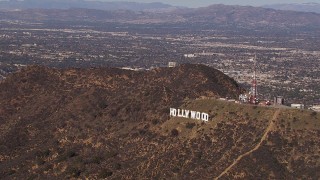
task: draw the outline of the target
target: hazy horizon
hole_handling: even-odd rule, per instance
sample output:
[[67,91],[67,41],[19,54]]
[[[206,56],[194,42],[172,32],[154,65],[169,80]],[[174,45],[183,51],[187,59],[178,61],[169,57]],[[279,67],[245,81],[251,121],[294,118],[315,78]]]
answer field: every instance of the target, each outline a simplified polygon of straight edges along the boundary
[[[252,0],[196,0],[198,1],[190,0],[132,0],[132,2],[142,2],[147,3],[156,2],[160,2],[172,5],[179,6],[198,7],[204,6],[208,6],[213,4],[217,4],[236,5],[241,5],[260,6],[272,4],[294,3],[306,3],[313,2],[320,3],[320,0],[305,1],[297,0],[285,0],[281,1],[273,0],[264,0],[260,1]],[[112,2],[120,2],[124,0],[101,0],[99,1]]]
[[[87,1],[93,1],[114,2],[135,2],[146,3],[159,2],[167,4],[176,6],[197,7],[208,6],[214,4],[238,5],[240,5],[260,6],[274,4],[298,3],[308,3],[312,2],[316,3],[320,3],[320,0],[313,0],[309,1],[299,0],[284,0],[280,1],[274,0],[267,0],[269,1],[264,0],[260,1],[252,0],[200,0],[196,1],[190,0],[84,0]],[[10,1],[8,0],[0,0],[1,1]],[[53,1],[62,1],[60,0],[52,0]],[[46,1],[50,1],[50,0],[46,0]],[[75,0],[70,0],[73,1]]]

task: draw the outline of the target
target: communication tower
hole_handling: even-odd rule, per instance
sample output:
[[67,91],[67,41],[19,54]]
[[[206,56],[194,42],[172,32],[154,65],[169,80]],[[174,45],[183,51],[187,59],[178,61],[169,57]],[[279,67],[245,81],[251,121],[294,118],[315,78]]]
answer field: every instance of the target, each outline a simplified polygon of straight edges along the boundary
[[252,104],[258,104],[259,102],[258,94],[257,89],[257,85],[256,70],[256,66],[257,62],[256,53],[254,58],[253,62],[254,60],[254,64],[253,71],[254,71],[253,78],[250,91],[249,102]]

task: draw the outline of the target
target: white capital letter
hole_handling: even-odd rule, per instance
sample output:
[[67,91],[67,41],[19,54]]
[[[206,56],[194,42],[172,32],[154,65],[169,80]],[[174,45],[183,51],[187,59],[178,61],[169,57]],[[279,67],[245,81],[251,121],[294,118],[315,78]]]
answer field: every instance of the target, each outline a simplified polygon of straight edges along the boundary
[[209,120],[209,114],[205,113],[202,113],[202,120],[208,122]]
[[178,115],[176,116],[180,117],[183,117],[183,113],[181,109],[178,109]]
[[195,111],[191,111],[191,117],[192,119],[196,119],[196,112]]
[[190,111],[189,110],[185,110],[185,118],[189,118],[189,115]]
[[174,116],[175,117],[177,113],[177,110],[174,108],[170,108],[170,116]]
[[201,113],[199,112],[197,112],[196,117],[197,120],[200,120],[201,118]]

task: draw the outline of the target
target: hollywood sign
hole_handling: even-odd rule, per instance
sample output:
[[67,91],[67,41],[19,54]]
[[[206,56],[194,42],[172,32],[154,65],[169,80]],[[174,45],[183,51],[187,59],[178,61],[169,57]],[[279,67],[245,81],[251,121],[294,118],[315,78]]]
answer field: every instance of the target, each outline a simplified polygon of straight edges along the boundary
[[201,120],[207,122],[209,121],[209,114],[196,111],[187,110],[183,109],[180,109],[170,108],[170,116],[173,117],[179,117],[193,119],[197,120]]

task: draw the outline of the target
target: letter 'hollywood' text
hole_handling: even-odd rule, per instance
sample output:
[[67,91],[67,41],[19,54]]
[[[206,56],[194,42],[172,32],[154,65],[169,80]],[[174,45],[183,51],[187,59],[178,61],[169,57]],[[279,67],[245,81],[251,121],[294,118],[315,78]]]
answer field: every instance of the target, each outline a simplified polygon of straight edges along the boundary
[[209,114],[196,111],[187,110],[183,109],[180,109],[170,108],[170,117],[177,117],[188,118],[197,120],[201,120],[207,122],[209,121]]

